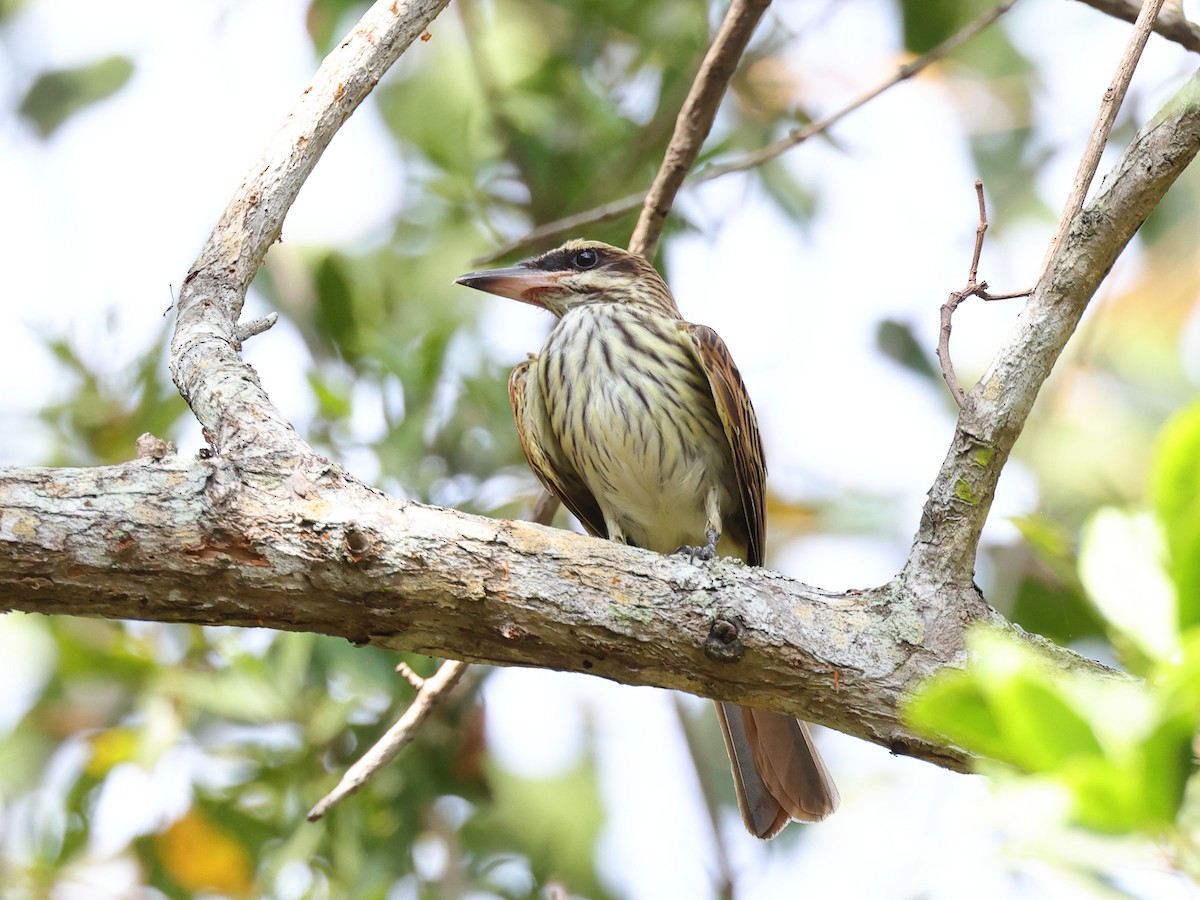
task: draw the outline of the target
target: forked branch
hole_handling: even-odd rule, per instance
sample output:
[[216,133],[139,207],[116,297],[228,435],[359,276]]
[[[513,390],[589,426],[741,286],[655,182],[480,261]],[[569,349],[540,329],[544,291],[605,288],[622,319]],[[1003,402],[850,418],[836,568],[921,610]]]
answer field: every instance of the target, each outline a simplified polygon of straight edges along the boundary
[[951,361],[949,345],[951,335],[953,314],[961,303],[969,297],[974,296],[986,301],[1020,298],[1028,296],[1032,289],[1000,295],[987,292],[988,282],[978,280],[978,269],[988,222],[982,181],[976,180],[975,185],[979,215],[973,254],[966,285],[961,290],[952,292],[940,311],[940,333],[937,353],[943,376],[960,409],[966,405],[966,396],[960,384]]

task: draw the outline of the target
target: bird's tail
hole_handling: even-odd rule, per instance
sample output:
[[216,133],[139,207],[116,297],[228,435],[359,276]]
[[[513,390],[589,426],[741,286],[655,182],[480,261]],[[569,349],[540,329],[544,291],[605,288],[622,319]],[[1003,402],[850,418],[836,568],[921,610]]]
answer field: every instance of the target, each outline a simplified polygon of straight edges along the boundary
[[811,822],[823,819],[837,808],[840,796],[814,743],[807,724],[787,715],[717,702],[716,709],[730,759],[738,802],[746,827],[753,834],[764,839],[772,838],[792,819]]

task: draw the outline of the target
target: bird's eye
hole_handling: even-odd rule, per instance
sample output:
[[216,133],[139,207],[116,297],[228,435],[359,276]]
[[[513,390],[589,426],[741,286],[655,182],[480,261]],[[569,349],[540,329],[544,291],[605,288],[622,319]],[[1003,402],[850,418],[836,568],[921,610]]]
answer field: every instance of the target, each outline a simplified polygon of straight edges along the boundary
[[584,248],[577,251],[574,255],[572,260],[575,267],[582,270],[594,268],[599,263],[599,253],[595,250],[591,248]]

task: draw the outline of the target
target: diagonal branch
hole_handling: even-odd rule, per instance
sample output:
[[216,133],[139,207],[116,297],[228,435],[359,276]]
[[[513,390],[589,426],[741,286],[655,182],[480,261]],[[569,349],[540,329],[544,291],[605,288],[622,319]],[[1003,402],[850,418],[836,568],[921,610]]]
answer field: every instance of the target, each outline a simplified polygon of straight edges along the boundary
[[[681,186],[693,186],[730,174],[754,168],[827,131],[848,115],[893,87],[913,77],[991,25],[1014,5],[1018,0],[1006,0],[992,9],[987,11],[960,30],[916,59],[899,67],[895,74],[859,96],[844,107],[827,117],[791,132],[786,136],[758,150],[740,156],[725,164],[709,166],[685,178]],[[594,208],[541,225],[483,257],[473,260],[473,265],[485,265],[526,248],[563,235],[577,232],[581,228],[617,217],[635,209],[647,202],[649,191],[629,195]]]
[[1083,206],[1087,191],[1095,176],[1104,149],[1134,73],[1164,0],[1145,0],[1108,89],[1104,93],[1098,113],[1076,173],[1072,188],[1055,232],[1050,240],[1043,266],[1043,273],[1049,265],[1063,236]]
[[389,68],[447,4],[448,0],[378,0],[363,16],[348,36],[328,56],[260,158],[249,170],[185,278],[178,298],[178,317],[170,351],[173,379],[217,452],[254,452],[261,447],[299,446],[300,441],[269,400],[251,369],[240,359],[238,322],[249,285],[271,246],[280,236],[284,217],[335,133]]
[[651,260],[674,200],[712,127],[721,99],[759,21],[769,5],[771,0],[732,0],[730,7],[703,61],[679,114],[662,163],[648,192],[628,247],[629,251]]
[[[1185,48],[1194,52],[1200,52],[1200,26],[1187,20],[1183,13],[1182,3],[1176,2],[1164,6],[1152,29],[1161,36],[1177,43]],[[1085,4],[1103,13],[1132,23],[1136,21],[1143,8],[1143,3],[1138,0],[1080,0]]]
[[978,542],[1003,467],[1027,419],[1039,391],[1077,325],[1095,291],[1129,241],[1172,184],[1200,150],[1200,70],[1175,95],[1153,121],[1140,130],[1093,200],[1075,217],[1014,327],[984,376],[970,392],[961,411],[952,443],[924,508],[919,529],[904,571],[905,576],[935,577],[947,583],[970,583]]
[[335,805],[355,793],[381,768],[394,759],[403,748],[409,744],[428,717],[457,684],[469,667],[467,663],[451,660],[442,663],[435,674],[421,682],[417,695],[402,715],[374,745],[344,773],[337,786],[311,809],[307,817],[310,822],[321,818]]

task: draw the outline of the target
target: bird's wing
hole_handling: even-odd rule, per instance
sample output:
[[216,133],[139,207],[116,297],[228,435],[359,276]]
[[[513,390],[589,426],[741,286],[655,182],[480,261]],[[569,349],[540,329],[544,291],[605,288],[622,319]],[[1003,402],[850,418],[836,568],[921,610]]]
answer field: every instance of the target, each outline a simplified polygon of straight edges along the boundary
[[509,379],[509,399],[513,410],[518,438],[531,469],[545,488],[561,500],[591,535],[608,538],[603,515],[595,498],[556,444],[542,397],[537,385],[529,380],[530,368],[537,360],[532,358],[516,365]]
[[747,535],[747,564],[762,565],[765,546],[765,489],[766,467],[756,415],[740,374],[724,342],[714,330],[706,326],[683,322],[681,327],[690,338],[697,359],[707,377],[721,422],[732,453]]

